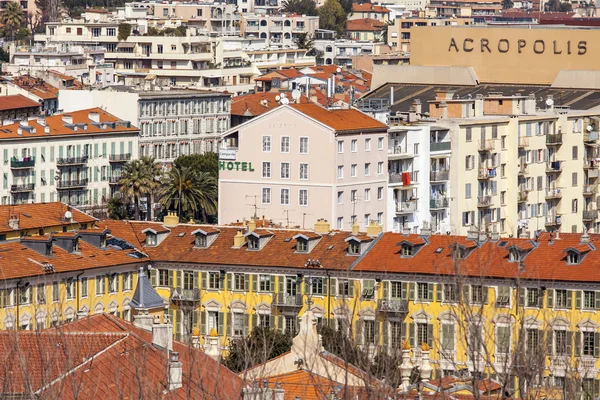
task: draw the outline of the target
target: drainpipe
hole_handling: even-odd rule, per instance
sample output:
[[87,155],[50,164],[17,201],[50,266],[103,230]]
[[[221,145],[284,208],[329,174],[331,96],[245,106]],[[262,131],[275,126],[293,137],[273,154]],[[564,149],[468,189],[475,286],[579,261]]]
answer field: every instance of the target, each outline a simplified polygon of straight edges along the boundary
[[15,330],[18,330],[19,317],[20,299],[20,291],[19,291],[21,283],[24,281],[20,280],[17,282],[16,293],[15,292],[16,300],[16,314],[14,324],[16,325],[14,326]]
[[77,275],[76,276],[76,316],[79,312],[80,308],[80,284],[79,277],[83,275],[84,272],[83,271]]

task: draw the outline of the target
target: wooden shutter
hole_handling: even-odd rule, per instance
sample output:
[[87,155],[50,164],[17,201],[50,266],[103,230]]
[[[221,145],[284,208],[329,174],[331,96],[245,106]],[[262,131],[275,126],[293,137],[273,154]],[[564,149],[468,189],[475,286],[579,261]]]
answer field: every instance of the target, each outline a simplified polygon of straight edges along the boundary
[[442,302],[442,289],[443,285],[441,283],[437,283],[435,286],[436,291],[436,295],[435,295],[437,303],[438,302]]
[[543,304],[544,296],[543,292],[541,289],[537,289],[538,293],[537,302],[537,307],[541,308],[542,306],[543,308]]
[[328,296],[328,289],[329,283],[326,278],[318,278],[316,279],[321,279],[323,291],[323,294],[324,296]]
[[571,357],[572,355],[572,350],[573,336],[573,332],[571,331],[567,331],[566,338],[566,352],[568,357]]
[[181,329],[183,320],[183,314],[181,310],[176,310],[176,321],[174,325],[175,335],[179,338],[181,333]]
[[284,333],[285,329],[285,320],[284,316],[281,315],[277,317],[277,324],[278,330],[282,333]]
[[226,327],[226,333],[228,337],[234,336],[233,335],[233,314],[232,312],[228,312],[227,314]]
[[462,292],[463,302],[467,304],[470,303],[470,286],[468,285],[463,285],[462,290]]
[[433,348],[433,324],[428,324],[427,327],[427,343],[430,348]]
[[157,270],[153,268],[153,269],[150,270],[150,282],[153,287],[156,287],[157,285]]
[[546,333],[546,352],[548,356],[552,356],[553,354],[553,330],[549,329],[548,329]]
[[582,292],[581,290],[577,290],[576,292],[575,290],[575,308],[577,309],[581,309],[582,307]]
[[197,310],[193,310],[191,311],[192,315],[192,325],[190,328],[190,332],[192,332],[194,328],[196,328],[198,325],[198,313],[201,312]]
[[415,323],[408,323],[407,328],[407,335],[409,339],[409,343],[411,347],[412,348],[416,347],[416,342],[415,327]]
[[244,291],[249,291],[250,287],[250,275],[248,274],[244,274]]
[[596,291],[595,294],[595,308],[596,310],[600,309],[600,291]]
[[357,344],[361,345],[363,342],[363,331],[362,333],[363,322],[361,319],[357,319],[355,323],[355,339]]
[[256,293],[258,292],[259,284],[259,275],[255,274],[253,274],[251,275],[252,283],[252,290],[255,294]]
[[348,281],[348,291],[349,297],[353,298],[354,296],[355,285],[355,281],[350,279]]
[[223,290],[224,288],[225,275],[221,273],[219,273],[218,280],[218,286],[220,290]]
[[387,321],[383,321],[382,326],[382,339],[383,341],[382,345],[385,349],[386,348],[390,345],[389,342],[389,335],[390,323]]
[[201,272],[202,281],[202,285],[201,289],[208,289],[207,274],[207,272]]
[[389,296],[390,282],[388,281],[384,281],[382,282],[383,288],[383,296],[382,298],[387,300],[388,298],[389,300]]
[[232,291],[233,287],[233,279],[234,281],[233,273],[227,273],[226,276],[226,286],[228,291]]
[[207,313],[206,311],[202,311],[201,314],[201,320],[200,333],[203,334],[207,334],[206,328],[207,330],[206,323]]
[[381,333],[380,325],[380,321],[378,321],[377,318],[374,322],[374,344],[377,346],[379,346],[380,342],[380,331]]
[[594,347],[593,351],[594,357],[598,357],[600,354],[600,333],[596,332],[594,334]]
[[573,301],[573,291],[568,290],[566,294],[566,299],[567,299],[566,303],[566,307],[569,311],[570,310],[572,309]]
[[223,336],[224,334],[224,313],[222,312],[218,312],[217,315],[217,320],[218,325],[217,332],[219,336]]
[[277,276],[278,284],[278,292],[280,293],[284,293],[285,291],[285,276]]
[[575,334],[575,356],[577,357],[581,355],[581,333],[580,331],[576,331]]
[[193,287],[194,289],[198,289],[198,273],[194,272],[193,273]]
[[337,294],[337,279],[335,278],[330,278],[330,296],[336,296]]
[[547,303],[547,308],[553,308],[554,306],[554,290],[552,289],[548,289],[547,292],[547,298],[546,305]]
[[401,323],[401,341],[407,341],[407,335],[409,327],[408,328],[408,323]]
[[434,301],[434,295],[435,287],[433,283],[428,283],[428,301]]
[[408,283],[406,282],[402,282],[401,285],[401,299],[404,300],[408,300]]
[[488,304],[488,294],[489,290],[487,286],[482,286],[483,300],[483,304]]
[[415,283],[410,281],[409,286],[408,300],[414,300],[415,298]]
[[250,319],[251,315],[247,314],[243,314],[243,332],[244,336],[248,336],[249,332],[250,323]]
[[524,288],[520,288],[518,289],[519,295],[519,306],[524,307],[526,306],[526,301],[525,303],[526,297],[526,289]]

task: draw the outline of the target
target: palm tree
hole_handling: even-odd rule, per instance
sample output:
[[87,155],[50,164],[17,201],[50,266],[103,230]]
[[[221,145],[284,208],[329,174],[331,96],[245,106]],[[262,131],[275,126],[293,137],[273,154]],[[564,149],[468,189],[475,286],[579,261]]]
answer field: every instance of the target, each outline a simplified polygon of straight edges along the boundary
[[216,213],[217,186],[215,178],[206,172],[198,172],[186,167],[174,167],[168,174],[159,192],[160,196],[160,203],[167,209],[173,208],[177,209],[181,218],[183,212],[191,212],[195,217],[199,212],[203,215],[203,220],[206,221],[206,213]]
[[159,187],[159,178],[161,174],[160,165],[154,161],[154,158],[145,156],[138,160],[133,160],[127,163],[122,174],[119,182],[121,186],[121,192],[128,197],[133,199],[134,203],[135,217],[136,221],[140,219],[140,206],[139,201],[142,196],[147,196],[148,200],[147,219],[150,219],[151,209],[151,199],[153,192]]
[[4,26],[4,36],[8,36],[9,33],[11,38],[14,42],[15,33],[25,24],[25,15],[21,6],[19,2],[10,1],[6,3],[5,7],[2,10],[0,16],[0,21]]
[[142,188],[144,189],[142,194],[146,195],[147,201],[147,207],[146,218],[148,221],[152,220],[152,211],[153,197],[157,189],[160,185],[160,179],[162,175],[162,169],[160,163],[157,163],[153,157],[147,156],[140,157],[140,161],[144,174],[144,181]]

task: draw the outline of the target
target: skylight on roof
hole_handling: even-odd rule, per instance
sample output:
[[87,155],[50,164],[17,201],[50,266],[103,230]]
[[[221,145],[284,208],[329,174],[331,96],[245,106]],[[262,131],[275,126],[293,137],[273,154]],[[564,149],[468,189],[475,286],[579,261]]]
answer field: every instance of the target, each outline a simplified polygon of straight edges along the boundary
[[500,241],[498,244],[499,247],[504,247],[509,243],[506,241]]
[[177,235],[179,237],[184,237],[185,236],[185,232],[182,232]]
[[330,245],[327,249],[328,250],[332,250],[334,247],[334,245]]
[[435,251],[436,254],[438,254],[442,252],[443,250],[443,248],[442,247],[438,247]]
[[285,237],[284,242],[290,242],[291,240],[291,238],[286,238]]

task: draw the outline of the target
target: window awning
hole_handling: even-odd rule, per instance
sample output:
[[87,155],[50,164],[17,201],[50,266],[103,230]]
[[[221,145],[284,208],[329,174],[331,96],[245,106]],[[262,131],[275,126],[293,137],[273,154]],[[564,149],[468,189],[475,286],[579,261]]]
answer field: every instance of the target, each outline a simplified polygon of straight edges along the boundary
[[116,47],[119,49],[120,48],[133,48],[135,47],[135,43],[123,42],[119,42]]

